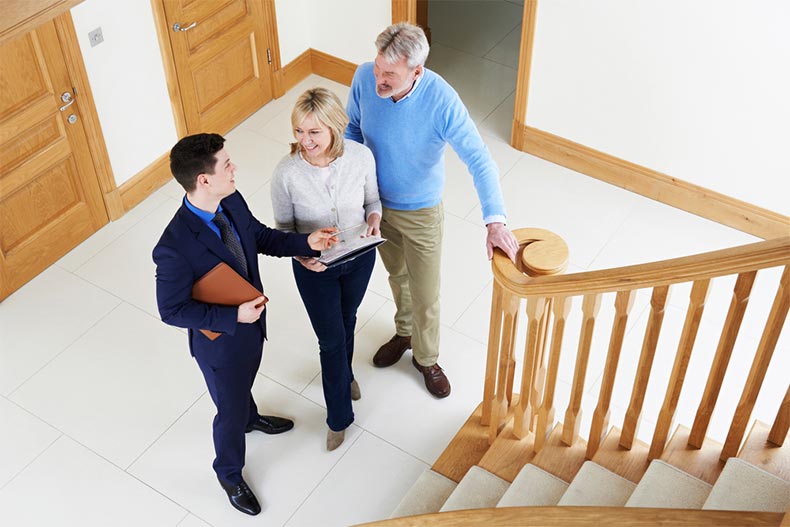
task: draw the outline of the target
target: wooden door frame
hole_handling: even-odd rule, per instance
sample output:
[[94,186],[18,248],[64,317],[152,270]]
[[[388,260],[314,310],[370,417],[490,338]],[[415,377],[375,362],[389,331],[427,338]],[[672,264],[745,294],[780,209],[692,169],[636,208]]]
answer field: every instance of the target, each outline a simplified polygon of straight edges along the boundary
[[[522,31],[520,39],[519,58],[517,72],[517,79],[513,118],[511,128],[511,134],[510,145],[519,150],[523,150],[524,117],[526,113],[533,48],[537,7],[538,0],[524,0],[524,7],[522,17]],[[421,0],[392,0],[392,23],[407,22],[427,27],[427,1]]]
[[98,180],[103,199],[105,210],[110,220],[115,220],[121,217],[125,212],[111,166],[93,95],[88,78],[70,9],[84,0],[36,0],[32,3],[27,0],[12,3],[10,7],[11,11],[7,19],[8,23],[0,29],[0,44],[22,35],[51,20],[53,21],[64,57],[66,70],[74,88],[80,111],[92,161]]
[[119,219],[126,212],[121,199],[121,195],[114,176],[94,99],[88,78],[73,21],[69,10],[54,19],[54,24],[64,55],[66,68],[72,82],[82,117],[90,153],[98,180],[104,203],[105,209],[110,220]]
[[[167,22],[164,4],[165,0],[150,0],[156,28],[160,51],[162,57],[167,85],[178,138],[184,137],[188,132],[181,90],[179,85],[174,56],[169,33],[171,29]],[[278,98],[283,95],[279,40],[277,31],[276,14],[274,2],[270,0],[249,0],[259,4],[264,16],[264,36],[271,51],[271,65],[269,69],[270,81],[274,98]]]

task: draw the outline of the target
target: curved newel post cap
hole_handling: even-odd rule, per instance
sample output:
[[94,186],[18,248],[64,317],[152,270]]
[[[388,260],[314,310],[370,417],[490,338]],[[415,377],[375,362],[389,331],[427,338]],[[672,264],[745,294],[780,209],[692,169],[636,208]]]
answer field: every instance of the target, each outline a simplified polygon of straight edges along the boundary
[[536,228],[523,228],[513,230],[520,247],[516,259],[516,265],[501,251],[495,251],[492,265],[495,275],[515,283],[525,283],[529,277],[552,275],[562,273],[567,267],[569,256],[569,251],[566,242],[558,235],[548,230]]

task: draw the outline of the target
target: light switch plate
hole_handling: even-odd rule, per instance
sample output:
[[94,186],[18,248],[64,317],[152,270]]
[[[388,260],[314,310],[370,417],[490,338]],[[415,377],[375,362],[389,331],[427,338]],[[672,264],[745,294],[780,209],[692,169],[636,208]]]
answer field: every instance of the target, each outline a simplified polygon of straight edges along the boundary
[[104,41],[101,27],[99,27],[89,32],[89,40],[92,48]]

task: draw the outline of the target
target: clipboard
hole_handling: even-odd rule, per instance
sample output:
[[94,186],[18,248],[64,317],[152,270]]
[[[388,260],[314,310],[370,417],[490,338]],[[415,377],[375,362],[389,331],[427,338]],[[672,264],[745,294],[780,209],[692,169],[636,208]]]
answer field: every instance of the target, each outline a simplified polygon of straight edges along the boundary
[[[204,275],[193,284],[192,295],[193,299],[204,303],[228,306],[236,306],[264,295],[226,263],[221,262]],[[217,339],[222,333],[204,329],[199,331],[212,341]],[[263,304],[267,303],[269,299],[265,297]]]
[[386,239],[379,236],[364,236],[368,227],[366,223],[362,223],[340,231],[334,234],[339,238],[337,243],[328,249],[321,252],[321,256],[317,260],[329,268],[352,260],[374,249],[386,241]]
[[329,268],[348,262],[372,250],[387,241],[385,238],[371,238],[369,241],[352,248],[342,251],[338,251],[331,255],[324,254],[326,251],[317,260]]

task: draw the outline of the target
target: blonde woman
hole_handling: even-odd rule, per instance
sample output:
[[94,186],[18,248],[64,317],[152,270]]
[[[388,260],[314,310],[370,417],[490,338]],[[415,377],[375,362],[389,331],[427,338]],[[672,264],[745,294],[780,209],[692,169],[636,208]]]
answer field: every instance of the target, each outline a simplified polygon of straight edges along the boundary
[[[291,144],[291,153],[283,158],[274,171],[271,192],[276,227],[281,230],[303,233],[315,231],[315,226],[333,225],[339,230],[366,224],[365,235],[380,235],[381,210],[373,155],[365,145],[343,139],[348,120],[342,104],[335,94],[324,88],[314,88],[303,93],[295,104],[291,118],[295,142]],[[297,286],[318,339],[324,396],[327,408],[327,450],[333,450],[343,443],[345,429],[353,423],[354,417],[351,400],[361,398],[360,389],[352,370],[356,313],[365,293],[375,262],[375,251],[370,251],[354,259],[328,269],[315,258],[301,257],[293,259],[293,270]]]

